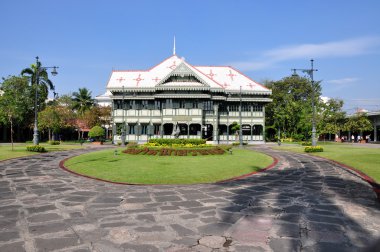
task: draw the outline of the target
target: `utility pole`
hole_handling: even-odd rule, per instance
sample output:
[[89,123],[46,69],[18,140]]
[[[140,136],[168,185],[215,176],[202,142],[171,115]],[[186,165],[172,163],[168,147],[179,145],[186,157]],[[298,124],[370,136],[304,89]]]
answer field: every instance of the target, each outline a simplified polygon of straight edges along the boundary
[[239,95],[240,99],[239,112],[239,122],[240,126],[239,133],[239,146],[242,147],[243,147],[242,130],[243,130],[242,123],[242,86],[240,86],[240,91]]
[[122,87],[122,93],[123,91],[122,96],[122,125],[121,134],[122,132],[121,137],[121,146],[124,147],[125,147],[125,117],[124,112],[125,114],[125,106],[124,102],[125,96],[124,84]]
[[313,63],[314,61],[315,60],[311,59],[311,68],[309,69],[291,69],[293,72],[292,76],[298,76],[296,72],[298,71],[302,71],[304,73],[308,74],[311,80],[312,90],[312,114],[312,146],[316,146],[317,139],[316,138],[316,120],[315,116],[316,116],[315,97],[315,84],[313,76],[315,71],[318,71],[318,69],[314,69]]

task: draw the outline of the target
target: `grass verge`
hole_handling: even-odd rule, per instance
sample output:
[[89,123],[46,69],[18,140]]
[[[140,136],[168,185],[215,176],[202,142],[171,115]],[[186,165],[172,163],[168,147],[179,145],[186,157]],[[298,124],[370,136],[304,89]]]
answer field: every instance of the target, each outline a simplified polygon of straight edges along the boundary
[[183,184],[206,183],[215,182],[247,174],[259,170],[268,166],[273,162],[272,158],[264,154],[247,150],[234,149],[232,155],[227,154],[223,155],[191,156],[154,156],[121,154],[114,156],[114,150],[106,150],[84,154],[70,159],[65,162],[65,166],[69,169],[77,173],[116,182],[121,182],[139,184]]
[[[26,145],[32,145],[33,144],[17,143],[15,144],[14,145],[14,149],[12,152],[12,148],[10,144],[4,144],[0,145],[0,161],[2,160],[19,157],[34,155],[40,153],[26,151]],[[42,143],[40,145],[45,147],[48,152],[53,151],[62,151],[66,150],[84,148],[77,144],[67,144],[53,145]]]
[[[323,157],[334,160],[352,167],[357,169],[361,171],[372,178],[378,183],[380,183],[380,148],[373,148],[336,143],[334,144],[324,144],[320,142],[317,144],[323,146],[324,152],[314,153],[310,154],[313,155]],[[274,147],[275,149],[291,151],[300,153],[304,153],[304,146],[297,146],[286,146]]]

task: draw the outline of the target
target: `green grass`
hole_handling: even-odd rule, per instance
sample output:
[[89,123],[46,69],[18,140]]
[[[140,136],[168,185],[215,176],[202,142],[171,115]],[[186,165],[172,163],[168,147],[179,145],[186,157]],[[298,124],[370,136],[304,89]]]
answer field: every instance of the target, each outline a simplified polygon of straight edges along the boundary
[[[10,144],[4,144],[0,145],[0,161],[3,160],[13,158],[38,154],[40,153],[26,151],[26,146],[29,145],[33,145],[29,143],[28,144],[22,143],[17,143],[15,145],[14,143],[14,148],[13,152]],[[48,152],[53,151],[60,151],[74,149],[83,148],[78,144],[69,144],[53,145],[42,143],[40,145],[45,147]]]
[[206,183],[219,181],[235,177],[265,168],[273,162],[272,158],[263,154],[247,150],[234,149],[233,154],[198,156],[161,156],[131,155],[122,153],[114,157],[114,149],[85,154],[72,158],[65,162],[66,167],[78,173],[115,182],[122,182],[140,184],[183,184]]
[[[371,177],[379,183],[380,183],[380,148],[371,148],[360,146],[362,147],[357,146],[357,147],[350,145],[337,143],[331,144],[317,143],[322,146],[325,152],[315,153],[311,154],[314,155],[319,156],[334,160],[352,167],[357,169],[361,171]],[[282,146],[280,147],[275,147],[275,149],[286,150],[300,153],[304,153],[304,146]]]

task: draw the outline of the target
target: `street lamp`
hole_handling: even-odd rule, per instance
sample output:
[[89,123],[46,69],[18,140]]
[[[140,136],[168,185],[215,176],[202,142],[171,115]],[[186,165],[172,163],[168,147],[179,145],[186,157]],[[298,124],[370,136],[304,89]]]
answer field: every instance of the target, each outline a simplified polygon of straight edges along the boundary
[[108,140],[108,132],[110,125],[107,124],[103,126],[106,128],[106,140]]
[[316,111],[315,104],[315,89],[313,75],[314,71],[319,71],[316,69],[314,69],[313,64],[314,60],[312,58],[311,61],[311,68],[309,69],[291,69],[293,72],[292,76],[298,76],[296,72],[298,71],[302,71],[304,73],[308,74],[311,80],[312,88],[312,146],[316,146],[316,124],[315,113],[316,115],[315,109]]
[[33,143],[35,145],[39,145],[39,141],[38,124],[38,111],[37,107],[38,93],[39,77],[40,71],[42,71],[50,68],[54,69],[51,72],[52,75],[55,76],[58,74],[57,69],[58,67],[55,66],[51,67],[42,67],[40,61],[39,63],[39,58],[37,55],[36,60],[36,73],[35,80],[36,78],[35,95],[35,117],[34,124]]
[[240,91],[239,96],[240,100],[239,109],[239,122],[240,126],[239,135],[239,146],[242,147],[243,147],[242,130],[243,130],[242,123],[242,86],[240,86]]

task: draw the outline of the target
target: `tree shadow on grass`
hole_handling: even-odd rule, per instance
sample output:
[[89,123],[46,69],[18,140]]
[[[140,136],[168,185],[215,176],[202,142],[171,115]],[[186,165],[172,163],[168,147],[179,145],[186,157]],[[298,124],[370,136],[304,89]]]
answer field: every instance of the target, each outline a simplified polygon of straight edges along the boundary
[[[379,238],[380,214],[380,206],[372,189],[366,182],[362,181],[336,165],[303,155],[266,150],[269,154],[278,156],[280,160],[279,164],[274,168],[243,179],[220,184],[227,190],[234,193],[231,204],[220,209],[221,222],[233,224],[229,231],[232,239],[242,244],[268,243],[271,249],[275,251],[356,251],[368,247]],[[281,168],[281,159],[289,162],[289,167]]]

